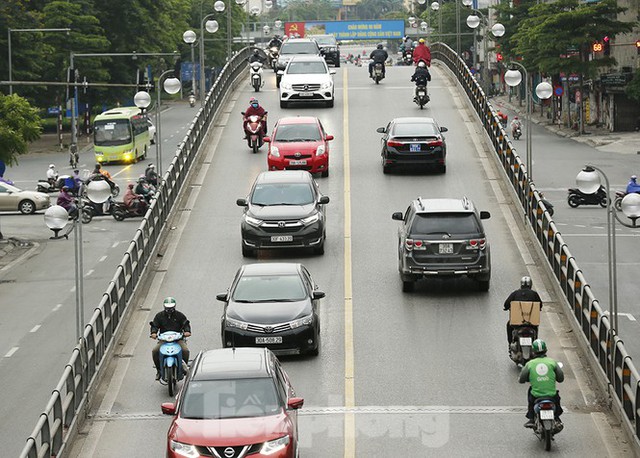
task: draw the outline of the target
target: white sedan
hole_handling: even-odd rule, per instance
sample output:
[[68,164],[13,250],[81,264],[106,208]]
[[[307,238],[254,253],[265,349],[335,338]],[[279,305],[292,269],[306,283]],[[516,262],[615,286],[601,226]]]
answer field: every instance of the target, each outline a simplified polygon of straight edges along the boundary
[[289,103],[294,101],[305,102],[322,102],[328,107],[334,107],[334,87],[333,76],[336,72],[333,68],[330,71],[323,57],[317,56],[295,56],[288,64],[284,71],[279,71],[282,77],[279,88],[280,94],[280,105],[282,109],[288,107]]
[[0,211],[19,211],[24,214],[31,214],[38,210],[47,209],[50,205],[50,198],[48,194],[34,191],[28,191],[22,190],[16,187],[0,181]]

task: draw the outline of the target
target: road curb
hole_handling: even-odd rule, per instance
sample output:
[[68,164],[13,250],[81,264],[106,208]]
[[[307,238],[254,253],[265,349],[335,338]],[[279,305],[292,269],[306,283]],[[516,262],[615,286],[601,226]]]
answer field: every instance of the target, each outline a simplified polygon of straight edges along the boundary
[[11,237],[11,238],[0,240],[0,274],[8,271],[13,267],[32,255],[39,247],[39,244],[35,242]]

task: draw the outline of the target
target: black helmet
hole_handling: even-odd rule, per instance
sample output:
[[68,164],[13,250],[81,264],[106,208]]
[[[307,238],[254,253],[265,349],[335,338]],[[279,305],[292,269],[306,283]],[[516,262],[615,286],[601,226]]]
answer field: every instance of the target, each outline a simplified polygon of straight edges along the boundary
[[521,288],[525,288],[530,289],[532,288],[532,281],[531,277],[527,276],[523,276],[521,279]]
[[383,49],[383,43],[382,45],[381,43],[377,45],[377,49]]

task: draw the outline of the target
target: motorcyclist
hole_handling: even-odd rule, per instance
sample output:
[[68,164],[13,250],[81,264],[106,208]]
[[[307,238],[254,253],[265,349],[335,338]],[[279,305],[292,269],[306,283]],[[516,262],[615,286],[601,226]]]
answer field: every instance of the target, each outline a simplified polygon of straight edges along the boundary
[[58,172],[57,172],[55,164],[50,164],[46,173],[48,183],[53,187],[55,187],[59,176]]
[[512,132],[512,135],[515,136],[516,132],[516,131],[519,127],[521,129],[522,127],[521,123],[518,117],[516,115],[510,124]]
[[258,49],[254,49],[253,53],[249,58],[248,60],[250,64],[254,62],[259,62],[264,65],[265,60],[266,60]]
[[273,36],[273,38],[269,41],[268,46],[268,48],[275,47],[279,50],[282,44],[282,40],[280,38],[277,34]]
[[158,174],[155,169],[155,165],[151,162],[145,170],[145,177],[148,183],[156,187],[158,186]]
[[632,175],[626,189],[626,193],[628,194],[633,193],[640,193],[640,184],[637,183],[637,177],[636,175]]
[[416,67],[415,71],[411,78],[411,81],[416,83],[416,85],[426,86],[427,82],[431,81],[431,76],[429,71],[424,61],[420,61]]
[[74,197],[69,193],[69,186],[63,186],[57,198],[56,204],[62,207],[66,210],[70,217],[76,217],[78,210],[75,201]]
[[405,36],[401,45],[400,44],[400,49],[403,53],[403,57],[406,52],[411,52],[413,47],[413,41],[409,36]]
[[[532,289],[532,279],[528,276],[522,276],[520,284],[520,288],[512,292],[507,298],[504,303],[503,308],[506,311],[510,310],[512,302],[538,302],[540,305],[540,310],[542,310],[542,301],[538,293]],[[511,344],[513,337],[513,330],[514,328],[511,324],[509,319],[506,323],[508,343]],[[535,330],[536,335],[537,337],[538,326],[532,326]]]
[[[155,315],[154,319],[150,323],[150,338],[155,340],[159,334],[169,331],[178,332],[182,333],[185,338],[191,336],[191,329],[190,322],[184,314],[176,310],[176,300],[172,297],[166,297],[163,302],[163,310]],[[157,371],[156,376],[156,380],[160,380],[160,348],[164,342],[158,341],[152,351],[152,357]],[[184,339],[177,341],[182,350],[182,357],[185,364],[189,362],[189,350]]]
[[103,169],[100,163],[96,163],[94,169],[86,182],[98,180],[104,180],[108,182],[112,190],[114,189],[115,185],[113,181],[109,172]]
[[498,111],[497,114],[501,124],[505,127],[507,126],[508,119],[508,115],[500,111]]
[[139,178],[136,186],[134,192],[139,195],[142,196],[147,203],[151,203],[150,202],[155,194],[154,189],[150,186],[143,174]]
[[376,63],[382,63],[382,74],[384,78],[386,70],[385,67],[385,63],[389,57],[387,52],[384,48],[383,44],[378,44],[376,49],[371,52],[369,57],[371,60],[369,64],[369,74],[372,79],[373,77],[373,69]]
[[129,183],[127,189],[123,198],[123,201],[127,209],[135,211],[143,211],[146,207],[146,202],[143,196],[134,192],[134,183]]
[[541,398],[550,399],[554,401],[556,408],[555,412],[556,428],[556,432],[559,432],[563,426],[560,417],[563,412],[560,402],[561,400],[556,387],[556,382],[561,383],[564,381],[564,374],[562,369],[556,361],[546,356],[547,350],[546,343],[540,339],[536,339],[532,344],[532,348],[535,358],[527,362],[520,372],[519,379],[519,383],[524,383],[529,382],[530,386],[528,392],[528,410],[526,416],[528,420],[524,425],[527,428],[534,428],[534,407],[536,400]]
[[418,46],[415,47],[413,51],[413,61],[416,65],[421,59],[429,68],[431,61],[431,55],[429,47],[426,44],[424,39],[420,37],[419,41]]
[[[244,111],[244,118],[245,120],[252,116],[258,116],[262,119],[263,133],[266,137],[267,133],[267,123],[266,110],[260,105],[258,100],[252,97],[250,100],[250,104],[248,108]],[[249,137],[246,129],[244,129],[244,121],[243,124],[243,129],[245,130],[245,138]]]

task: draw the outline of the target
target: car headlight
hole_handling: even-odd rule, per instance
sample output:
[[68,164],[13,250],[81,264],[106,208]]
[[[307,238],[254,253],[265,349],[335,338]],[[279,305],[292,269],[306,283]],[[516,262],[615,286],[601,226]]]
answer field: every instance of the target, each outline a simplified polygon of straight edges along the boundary
[[263,223],[263,221],[259,219],[248,216],[245,215],[245,221],[250,225],[257,227],[261,226]]
[[274,157],[280,157],[280,155],[278,147],[272,146],[271,145],[270,154]]
[[186,444],[172,440],[170,440],[170,447],[172,451],[181,456],[192,458],[196,458],[201,457],[194,445]]
[[281,82],[280,87],[284,90],[290,90],[292,89],[292,85],[291,83],[287,83]]
[[320,216],[318,212],[317,212],[312,215],[308,217],[301,219],[301,221],[304,225],[308,225],[317,222],[320,218]]
[[324,145],[320,145],[316,150],[316,155],[319,156],[325,154],[325,147]]
[[248,326],[247,323],[237,320],[229,318],[226,318],[226,326],[232,328],[236,328],[244,330],[246,330]]
[[264,442],[260,451],[260,453],[266,455],[270,455],[278,452],[284,449],[290,442],[290,437],[287,435],[270,441]]
[[290,327],[293,329],[303,326],[308,326],[312,324],[313,320],[313,316],[309,315],[300,319],[290,322]]
[[334,82],[328,81],[321,84],[321,89],[328,89],[332,87]]

